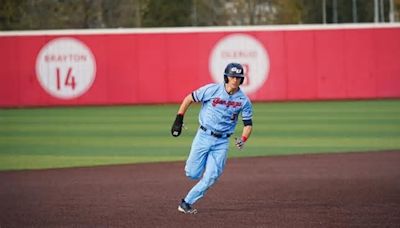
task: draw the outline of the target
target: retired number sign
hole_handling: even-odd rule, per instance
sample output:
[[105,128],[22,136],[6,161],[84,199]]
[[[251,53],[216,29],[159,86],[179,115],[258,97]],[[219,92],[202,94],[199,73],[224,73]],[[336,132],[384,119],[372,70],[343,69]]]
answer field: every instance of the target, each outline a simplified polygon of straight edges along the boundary
[[43,89],[52,96],[61,99],[71,99],[79,97],[87,91],[91,86],[95,78],[96,65],[94,56],[89,48],[82,42],[74,38],[57,38],[46,44],[40,51],[36,60],[36,72],[38,80]]

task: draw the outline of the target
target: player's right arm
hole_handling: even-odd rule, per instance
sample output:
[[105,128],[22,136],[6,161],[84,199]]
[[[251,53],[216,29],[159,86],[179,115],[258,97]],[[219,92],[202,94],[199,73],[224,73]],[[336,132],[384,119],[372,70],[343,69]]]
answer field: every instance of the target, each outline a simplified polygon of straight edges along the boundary
[[191,104],[192,103],[194,102],[192,94],[190,94],[186,96],[182,102],[178,110],[178,112],[175,120],[172,126],[171,131],[172,136],[177,137],[181,134],[183,123],[183,119],[184,115],[188,109]]
[[203,102],[210,98],[211,96],[215,91],[215,89],[219,86],[216,84],[208,84],[194,91],[190,94],[187,95],[182,102],[178,110],[178,112],[175,120],[172,126],[171,131],[172,136],[177,137],[181,134],[183,123],[183,118],[190,105],[194,102]]
[[180,114],[184,115],[191,104],[193,102],[194,102],[192,94],[190,94],[186,96],[182,102],[178,111],[178,115]]

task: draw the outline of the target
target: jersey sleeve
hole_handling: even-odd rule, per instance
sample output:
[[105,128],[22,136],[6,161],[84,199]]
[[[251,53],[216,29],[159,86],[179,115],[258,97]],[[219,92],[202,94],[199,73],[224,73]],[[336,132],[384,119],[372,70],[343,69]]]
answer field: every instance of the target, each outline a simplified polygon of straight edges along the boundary
[[242,112],[242,117],[243,121],[250,120],[252,119],[253,115],[252,105],[250,101],[251,100],[247,100],[247,101],[244,105]]
[[192,92],[192,97],[195,102],[201,102],[209,100],[215,92],[215,90],[216,84],[208,84],[204,86],[203,86],[196,90]]

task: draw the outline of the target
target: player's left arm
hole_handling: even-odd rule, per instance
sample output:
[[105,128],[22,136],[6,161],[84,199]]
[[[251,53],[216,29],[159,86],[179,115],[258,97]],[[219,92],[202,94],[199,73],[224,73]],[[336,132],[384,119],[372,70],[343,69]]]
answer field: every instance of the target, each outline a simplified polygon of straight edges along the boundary
[[250,101],[245,104],[245,105],[242,112],[243,124],[244,126],[242,132],[241,138],[238,139],[237,138],[235,143],[238,148],[241,149],[242,149],[245,143],[251,135],[253,127],[252,116],[252,106],[250,102]]
[[242,135],[242,139],[244,139],[244,141],[248,141],[247,140],[250,136],[252,132],[252,125],[248,125],[243,127]]
[[241,138],[236,138],[235,140],[235,144],[239,150],[243,148],[245,143],[248,139],[250,136],[252,132],[252,121],[250,120],[245,120],[247,121],[242,121],[244,122],[244,126],[242,132]]

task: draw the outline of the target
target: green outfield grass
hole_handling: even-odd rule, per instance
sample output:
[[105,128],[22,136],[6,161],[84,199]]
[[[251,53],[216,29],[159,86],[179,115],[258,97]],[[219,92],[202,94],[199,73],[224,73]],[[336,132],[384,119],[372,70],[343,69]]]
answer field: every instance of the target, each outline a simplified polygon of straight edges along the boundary
[[[34,169],[85,166],[185,160],[197,127],[197,115],[200,106],[196,104],[191,107],[185,118],[187,129],[180,138],[170,137],[170,128],[179,105],[124,106],[114,107],[96,107],[8,109],[0,109],[0,170]],[[384,100],[384,101],[308,102],[268,103],[254,103],[254,132],[243,151],[236,150],[231,141],[230,157],[280,155],[293,154],[389,150],[400,149],[400,100]],[[240,135],[241,123],[237,127],[236,135]]]

